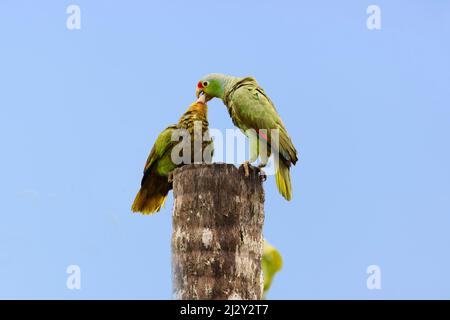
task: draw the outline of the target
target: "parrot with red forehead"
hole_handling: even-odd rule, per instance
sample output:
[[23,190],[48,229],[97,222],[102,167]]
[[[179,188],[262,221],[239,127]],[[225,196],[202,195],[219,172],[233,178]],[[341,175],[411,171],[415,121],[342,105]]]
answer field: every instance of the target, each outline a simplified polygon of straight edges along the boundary
[[[189,133],[191,137],[191,146],[193,146],[194,131],[195,121],[201,123],[201,131],[202,137],[208,130],[206,96],[201,95],[198,100],[190,105],[188,109],[179,120],[178,124],[171,125],[161,132],[157,138],[144,167],[144,171],[140,189],[136,196],[131,208],[133,212],[140,212],[144,214],[150,214],[158,212],[164,204],[168,194],[172,187],[169,177],[172,171],[183,164],[176,165],[172,160],[172,151],[180,141],[173,141],[172,136],[175,130],[182,129]],[[204,140],[200,151],[204,154],[205,150],[208,146],[212,157],[213,147],[211,140]],[[191,152],[191,163],[194,163],[195,151]]]
[[[250,77],[240,78],[222,74],[210,74],[205,76],[198,82],[196,92],[197,96],[204,94],[209,98],[218,98],[222,100],[227,108],[233,123],[250,139],[250,142],[255,141],[249,134],[254,131],[260,143],[265,141],[267,148],[260,148],[258,144],[250,143],[250,159],[243,164],[247,176],[248,174],[248,165],[260,158],[259,168],[264,167],[267,163],[271,152],[277,152],[279,160],[275,163],[276,169],[275,175],[277,188],[282,196],[287,200],[291,200],[292,196],[292,188],[290,174],[290,168],[292,164],[295,165],[298,159],[297,152],[278,113],[273,103],[254,78]],[[272,141],[272,129],[278,129],[278,143]]]

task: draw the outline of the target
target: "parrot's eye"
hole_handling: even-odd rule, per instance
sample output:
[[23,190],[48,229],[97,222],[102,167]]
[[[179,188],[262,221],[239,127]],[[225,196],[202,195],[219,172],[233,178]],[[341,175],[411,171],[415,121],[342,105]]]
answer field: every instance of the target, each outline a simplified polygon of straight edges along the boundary
[[203,87],[207,87],[209,84],[209,82],[207,81],[205,81],[202,83]]

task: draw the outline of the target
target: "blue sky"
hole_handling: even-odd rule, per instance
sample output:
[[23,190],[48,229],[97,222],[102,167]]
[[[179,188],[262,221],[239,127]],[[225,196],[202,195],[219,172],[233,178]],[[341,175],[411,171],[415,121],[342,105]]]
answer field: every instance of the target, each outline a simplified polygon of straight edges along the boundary
[[[294,199],[288,203],[277,193],[273,177],[266,182],[266,213],[265,236],[284,254],[284,269],[275,280],[269,298],[277,299],[348,298],[366,299],[419,298],[450,298],[450,147],[450,3],[446,1],[230,1],[189,3],[185,1],[2,1],[0,5],[0,144],[2,148],[0,164],[0,298],[106,298],[171,299],[170,245],[172,196],[159,214],[149,217],[130,214],[130,206],[139,185],[143,163],[159,131],[175,122],[193,100],[196,82],[205,73],[220,72],[239,76],[254,75],[274,101],[301,156],[292,172]],[[209,105],[210,126],[223,130],[233,126],[221,101],[212,101]],[[366,267],[374,264],[381,267],[382,290],[366,289]],[[382,30],[368,31],[366,9],[371,3],[381,7]],[[66,7],[73,3],[81,7],[81,30],[66,29]],[[66,266],[74,264],[81,267],[81,290],[66,289]]]

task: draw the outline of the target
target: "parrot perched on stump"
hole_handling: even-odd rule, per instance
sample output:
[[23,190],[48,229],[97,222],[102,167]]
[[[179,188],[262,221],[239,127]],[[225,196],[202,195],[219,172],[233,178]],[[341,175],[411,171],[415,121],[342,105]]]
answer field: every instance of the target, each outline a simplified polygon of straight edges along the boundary
[[[183,164],[178,165],[174,164],[171,157],[173,148],[180,142],[172,140],[172,135],[176,129],[185,129],[191,136],[192,145],[193,145],[194,125],[195,121],[200,121],[202,126],[202,135],[208,130],[207,109],[207,97],[202,94],[197,101],[190,105],[188,109],[179,120],[178,124],[170,126],[160,133],[149,155],[144,168],[144,173],[141,183],[141,187],[134,200],[132,207],[132,212],[140,212],[144,214],[150,214],[158,212],[163,205],[172,186],[168,178],[172,171]],[[212,140],[202,142],[202,156],[204,150],[208,145],[212,144]],[[194,152],[191,152],[191,163],[194,163]]]
[[[210,74],[202,78],[198,83],[196,91],[197,96],[204,94],[209,98],[220,98],[226,106],[233,122],[242,132],[248,136],[248,130],[253,129],[258,136],[259,140],[266,142],[267,150],[263,152],[258,146],[251,147],[250,161],[245,161],[243,165],[247,175],[249,163],[255,162],[260,156],[260,168],[264,167],[267,163],[271,152],[277,152],[279,157],[278,165],[276,162],[276,168],[275,177],[278,190],[285,199],[291,200],[292,196],[292,190],[290,174],[290,168],[291,164],[296,164],[298,157],[296,150],[279,115],[276,110],[274,105],[270,99],[254,78],[250,77],[241,78],[220,74]],[[272,129],[278,129],[279,142],[277,147],[272,141]]]

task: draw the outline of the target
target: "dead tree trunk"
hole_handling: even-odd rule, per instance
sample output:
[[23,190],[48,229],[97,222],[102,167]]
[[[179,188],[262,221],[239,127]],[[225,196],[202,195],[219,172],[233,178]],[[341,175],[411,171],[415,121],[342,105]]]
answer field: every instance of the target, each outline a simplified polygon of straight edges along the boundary
[[250,177],[245,177],[243,171],[230,164],[196,164],[184,166],[174,171],[173,178],[174,205],[173,214],[172,255],[173,291],[175,299],[242,299],[249,300],[262,299],[263,279],[261,265],[263,246],[262,230],[264,219],[264,193],[262,184],[255,170],[250,170]]

